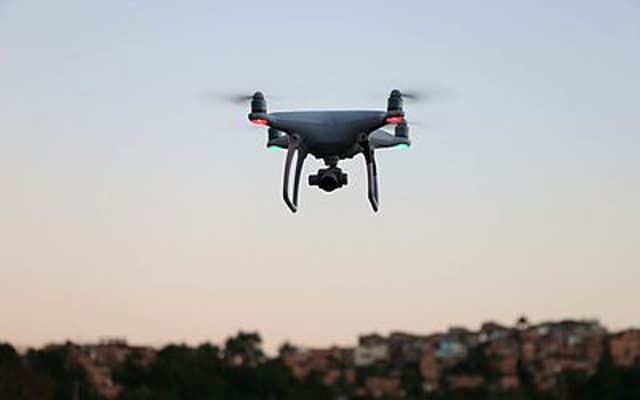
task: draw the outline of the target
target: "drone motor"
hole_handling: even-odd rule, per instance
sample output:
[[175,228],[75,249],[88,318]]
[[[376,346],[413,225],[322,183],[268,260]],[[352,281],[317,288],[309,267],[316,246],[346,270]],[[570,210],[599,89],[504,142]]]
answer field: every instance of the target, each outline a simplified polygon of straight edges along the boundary
[[402,114],[403,112],[403,101],[402,94],[399,90],[395,89],[390,93],[387,103],[387,112],[393,114],[397,113]]
[[253,123],[259,125],[268,125],[269,121],[267,115],[267,107],[265,98],[262,92],[259,91],[254,93],[252,97],[251,104],[251,112],[249,115],[249,120]]

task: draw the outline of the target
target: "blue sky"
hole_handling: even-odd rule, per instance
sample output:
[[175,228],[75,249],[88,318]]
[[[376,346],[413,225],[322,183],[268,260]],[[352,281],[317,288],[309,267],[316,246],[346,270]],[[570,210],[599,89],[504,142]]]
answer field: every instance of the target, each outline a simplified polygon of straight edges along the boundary
[[[261,330],[271,347],[286,338],[309,345],[351,342],[362,331],[400,329],[429,332],[452,324],[475,325],[488,318],[510,323],[522,313],[533,318],[596,317],[615,329],[637,324],[640,300],[635,287],[640,278],[640,188],[640,114],[637,101],[640,85],[640,4],[636,1],[408,1],[395,4],[381,1],[266,2],[66,1],[0,0],[0,244],[2,336],[26,344],[70,338],[90,340],[103,335],[122,335],[141,342],[218,340],[240,328]],[[431,104],[407,104],[408,116],[423,123],[412,129],[412,149],[379,154],[381,214],[373,216],[366,201],[362,159],[344,162],[350,186],[329,195],[303,186],[300,214],[291,216],[279,197],[283,154],[264,151],[266,133],[247,124],[245,108],[200,101],[203,93],[264,90],[271,109],[383,107],[390,88],[444,87],[445,96]],[[312,174],[321,164],[311,161],[305,171]]]

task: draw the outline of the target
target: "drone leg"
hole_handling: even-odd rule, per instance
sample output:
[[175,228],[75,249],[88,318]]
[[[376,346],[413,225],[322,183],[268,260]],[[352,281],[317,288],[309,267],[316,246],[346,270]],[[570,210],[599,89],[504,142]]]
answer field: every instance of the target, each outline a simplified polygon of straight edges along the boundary
[[362,144],[363,146],[363,153],[365,158],[367,170],[368,192],[368,198],[374,212],[377,212],[379,203],[378,196],[377,169],[374,154],[374,150],[370,148],[368,141],[367,141]]
[[294,154],[298,148],[298,140],[295,136],[291,136],[289,142],[285,161],[283,183],[283,198],[286,204],[290,210],[294,213],[297,211],[297,206],[295,203],[297,200],[297,195],[295,196],[295,200],[293,203],[289,197],[289,181],[291,166],[293,159]]
[[372,150],[371,158],[372,156],[373,173],[374,193],[376,201],[376,205],[380,204],[379,203],[378,180],[377,167],[377,163],[375,159],[375,155],[373,151]]
[[302,148],[298,147],[296,164],[296,168],[294,174],[293,203],[297,209],[298,199],[299,187],[302,169],[305,159],[307,154]]

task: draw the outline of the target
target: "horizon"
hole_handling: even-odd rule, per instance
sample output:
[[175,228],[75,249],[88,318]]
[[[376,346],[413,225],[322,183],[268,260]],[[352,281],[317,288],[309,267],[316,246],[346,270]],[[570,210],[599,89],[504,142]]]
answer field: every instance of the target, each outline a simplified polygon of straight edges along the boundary
[[[415,0],[392,6],[382,0],[301,4],[291,0],[273,1],[256,5],[196,0],[183,4],[145,0],[112,2],[0,0],[0,273],[0,337],[15,343],[38,343],[57,338],[124,336],[135,342],[220,340],[238,330],[261,332],[268,350],[287,340],[312,346],[348,342],[355,332],[445,330],[450,324],[478,326],[485,318],[507,324],[522,314],[533,320],[554,320],[568,316],[596,318],[612,330],[638,326],[640,267],[640,118],[637,96],[640,91],[640,9],[634,1],[526,1],[513,4],[459,0],[445,4]],[[383,108],[390,89],[403,89],[442,88],[443,94],[429,103],[405,103],[407,120],[419,122],[411,128],[412,148],[377,152],[381,211],[373,216],[366,198],[366,179],[361,156],[339,164],[349,176],[349,185],[328,195],[306,185],[306,177],[322,165],[314,159],[305,165],[299,212],[292,216],[282,202],[280,191],[284,153],[266,151],[266,129],[247,124],[248,107],[202,102],[202,94],[264,91],[270,110],[321,108]]]
[[[300,350],[310,350],[332,348],[352,348],[358,345],[359,337],[371,335],[380,335],[384,337],[388,337],[394,334],[405,334],[416,337],[427,337],[444,334],[453,329],[464,329],[471,333],[480,332],[483,325],[493,323],[507,328],[516,330],[520,318],[527,320],[527,330],[550,324],[559,324],[567,322],[595,323],[602,327],[607,334],[613,336],[623,332],[640,331],[640,326],[631,326],[620,329],[611,329],[597,319],[583,318],[563,318],[556,320],[546,320],[534,322],[529,321],[525,316],[521,316],[511,324],[490,320],[486,320],[476,327],[452,324],[445,329],[426,332],[407,331],[402,329],[393,329],[386,332],[373,331],[356,333],[353,342],[348,344],[331,342],[316,346],[309,346],[303,343],[293,342],[286,339],[271,348],[263,348],[267,356],[274,357],[281,345],[289,344]],[[259,331],[245,330],[236,331],[219,340],[207,340],[196,342],[192,342],[181,340],[168,340],[158,343],[130,342],[126,337],[120,336],[105,335],[95,338],[83,338],[46,341],[37,345],[22,345],[3,340],[0,336],[0,343],[6,343],[14,347],[18,353],[23,354],[29,350],[69,343],[78,346],[86,346],[99,345],[116,341],[123,341],[127,347],[148,347],[158,350],[167,346],[182,345],[192,347],[204,344],[223,345],[226,339],[233,337],[240,333],[256,333],[260,336],[263,346],[266,341]]]

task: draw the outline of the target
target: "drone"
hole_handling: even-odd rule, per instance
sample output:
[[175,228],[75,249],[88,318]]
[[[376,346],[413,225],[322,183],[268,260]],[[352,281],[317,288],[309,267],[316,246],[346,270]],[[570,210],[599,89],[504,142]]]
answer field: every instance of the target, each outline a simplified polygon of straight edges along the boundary
[[[267,148],[272,149],[286,149],[282,187],[282,196],[288,208],[294,213],[298,210],[298,195],[303,164],[309,154],[324,161],[326,167],[309,176],[308,184],[330,193],[348,184],[347,174],[338,167],[339,160],[350,159],[359,154],[363,154],[367,173],[368,199],[374,212],[379,210],[378,176],[375,155],[375,150],[383,148],[410,148],[409,129],[403,108],[403,97],[411,98],[416,96],[409,94],[403,95],[399,90],[393,89],[388,97],[386,110],[342,110],[267,112],[267,106],[264,94],[259,90],[245,100],[251,100],[251,111],[248,115],[249,121],[255,125],[268,127],[268,135]],[[293,160],[297,153],[293,182],[293,191],[290,197],[290,178]],[[394,134],[380,128],[388,125],[394,125]]]

